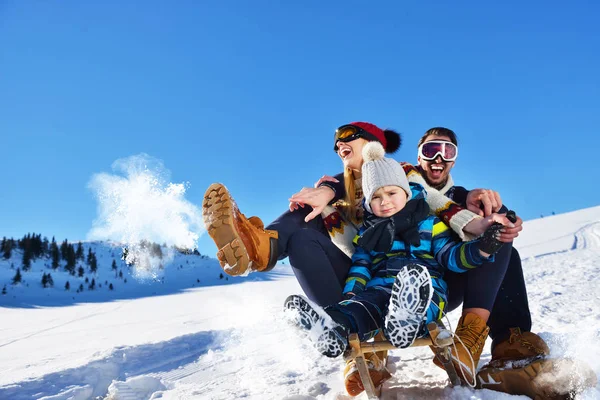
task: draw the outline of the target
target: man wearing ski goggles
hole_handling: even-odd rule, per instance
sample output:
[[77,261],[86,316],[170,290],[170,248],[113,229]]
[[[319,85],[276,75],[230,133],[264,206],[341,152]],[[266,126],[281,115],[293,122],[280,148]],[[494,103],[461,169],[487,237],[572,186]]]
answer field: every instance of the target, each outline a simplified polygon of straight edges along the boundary
[[458,153],[458,147],[454,143],[443,140],[433,140],[428,142],[422,143],[419,147],[418,154],[423,160],[432,161],[436,159],[436,157],[441,156],[442,160],[447,162],[451,162],[456,160]]

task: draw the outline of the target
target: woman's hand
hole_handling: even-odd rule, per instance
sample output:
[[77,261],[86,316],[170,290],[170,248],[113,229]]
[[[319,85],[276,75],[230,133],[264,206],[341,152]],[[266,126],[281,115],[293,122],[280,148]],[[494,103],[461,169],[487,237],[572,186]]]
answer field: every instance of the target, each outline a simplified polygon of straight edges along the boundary
[[498,212],[502,206],[502,202],[499,193],[495,191],[487,189],[473,189],[468,193],[466,201],[466,206],[468,210],[483,217],[489,216],[493,213]]
[[502,242],[510,242],[518,236],[518,232],[522,231],[522,222],[521,218],[517,217],[517,222],[513,223],[509,221],[505,214],[499,214],[495,213],[483,218],[477,218],[468,223],[463,230],[466,232],[476,236],[480,236],[495,222],[502,224],[505,227],[500,231],[501,233],[498,240]]
[[305,222],[308,222],[321,213],[328,204],[334,198],[335,194],[332,189],[325,186],[314,188],[304,188],[299,192],[293,195],[290,199],[289,210],[294,211],[301,207],[308,205],[314,209],[305,218]]
[[328,182],[339,183],[339,180],[331,176],[325,175],[324,175],[315,183],[314,187],[317,188],[324,182]]

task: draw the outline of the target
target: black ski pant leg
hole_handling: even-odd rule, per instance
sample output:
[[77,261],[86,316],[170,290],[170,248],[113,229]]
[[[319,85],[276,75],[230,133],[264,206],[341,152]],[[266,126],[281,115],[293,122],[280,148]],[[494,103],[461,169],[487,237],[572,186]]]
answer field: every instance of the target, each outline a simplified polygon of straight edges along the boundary
[[505,277],[511,256],[512,248],[512,243],[505,243],[495,255],[493,262],[485,262],[480,266],[468,272],[467,281],[465,289],[463,308],[482,308],[492,312],[500,287]]
[[493,339],[492,348],[498,343],[506,339],[510,336],[510,332],[509,328],[515,327],[519,327],[523,333],[531,331],[532,322],[523,270],[520,256],[517,250],[512,247],[508,268],[499,290],[488,324],[490,327],[490,337]]
[[391,294],[389,288],[377,287],[372,287],[358,293],[349,300],[328,307],[324,310],[331,316],[333,320],[341,324],[351,333],[358,333],[361,341],[368,340],[372,338],[383,329],[384,321],[386,315]]
[[482,308],[493,312],[493,308],[500,288],[505,276],[509,263],[512,250],[512,244],[505,244],[496,254],[493,262],[486,262],[480,266],[464,273],[457,273],[449,271],[445,274],[444,279],[448,285],[448,311],[452,311],[463,303],[463,309],[468,308]]
[[342,292],[351,263],[351,259],[332,242],[321,217],[317,217],[307,223],[303,220],[312,208],[306,207],[292,212],[288,211],[283,214],[265,229],[275,230],[279,233],[278,246],[278,260],[288,257],[293,271],[303,291],[308,298],[322,307],[342,301]]

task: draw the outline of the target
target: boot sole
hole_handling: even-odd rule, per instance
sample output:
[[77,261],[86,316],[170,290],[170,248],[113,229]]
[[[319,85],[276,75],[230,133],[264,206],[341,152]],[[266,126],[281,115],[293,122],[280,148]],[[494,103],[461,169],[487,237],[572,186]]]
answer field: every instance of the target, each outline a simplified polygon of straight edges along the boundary
[[234,213],[239,212],[233,200],[224,185],[218,183],[214,183],[209,187],[205,193],[202,207],[204,223],[209,234],[215,243],[218,249],[217,258],[225,273],[232,276],[236,276],[241,275],[249,271],[252,264],[249,258],[247,249],[241,237],[235,228]]
[[311,304],[301,296],[295,295],[291,295],[284,301],[284,309],[297,312],[292,322],[300,328],[309,331],[316,329],[315,334],[309,334],[309,338],[320,353],[328,357],[333,358],[337,357],[343,353],[347,347],[347,342],[335,332],[335,330],[327,327],[335,324],[332,319],[319,314]]
[[430,275],[426,267],[416,264],[409,264],[398,272],[392,288],[392,293],[385,320],[385,332],[387,337],[394,346],[400,348],[407,348],[413,344],[419,331],[433,295],[433,291]]
[[[478,388],[488,389],[516,395],[525,395],[535,400],[562,400],[573,399],[577,393],[588,387],[593,387],[596,383],[595,374],[591,369],[587,371],[588,367],[573,361],[546,359],[541,358],[536,360],[521,368],[483,368],[478,374]],[[570,374],[564,372],[577,370],[582,373],[577,382]],[[541,376],[547,374],[545,378]]]

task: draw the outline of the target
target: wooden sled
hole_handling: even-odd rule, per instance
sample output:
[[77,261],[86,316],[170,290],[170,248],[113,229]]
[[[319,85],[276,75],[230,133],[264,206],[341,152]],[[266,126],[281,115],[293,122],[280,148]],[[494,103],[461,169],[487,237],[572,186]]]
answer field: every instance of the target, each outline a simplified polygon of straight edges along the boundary
[[[355,362],[368,399],[379,399],[381,392],[381,384],[376,389],[370,376],[365,360],[365,354],[380,351],[398,349],[386,340],[377,340],[370,342],[360,342],[357,334],[354,333],[349,336],[349,348],[344,355],[345,361],[354,360]],[[435,350],[435,355],[442,363],[448,375],[451,386],[460,386],[461,382],[457,374],[451,359],[451,348],[453,344],[453,338],[451,334],[439,334],[448,332],[444,327],[439,325],[435,322],[431,322],[427,326],[429,333],[429,337],[423,338],[417,338],[411,347],[420,346],[433,346]]]

